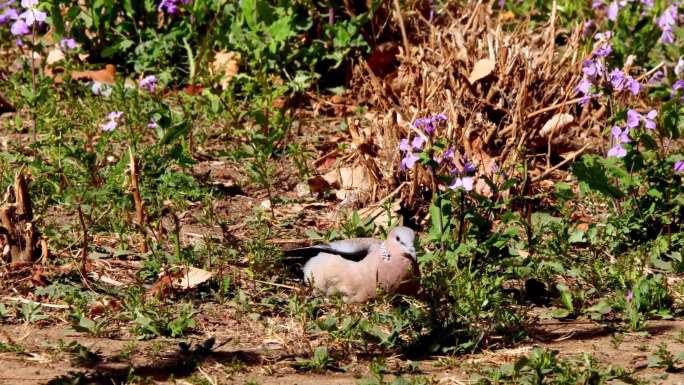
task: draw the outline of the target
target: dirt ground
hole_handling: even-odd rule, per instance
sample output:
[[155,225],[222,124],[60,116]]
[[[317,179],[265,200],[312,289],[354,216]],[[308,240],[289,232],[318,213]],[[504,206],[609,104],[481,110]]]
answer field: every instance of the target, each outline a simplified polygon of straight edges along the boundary
[[[354,384],[368,375],[367,362],[351,360],[346,372],[298,373],[292,366],[294,355],[284,350],[291,350],[274,340],[255,337],[240,339],[244,334],[238,324],[216,323],[205,329],[205,334],[186,341],[196,346],[211,336],[216,339],[215,347],[209,354],[182,352],[177,340],[137,341],[133,338],[95,338],[73,331],[62,325],[53,325],[38,329],[25,325],[2,325],[0,331],[4,339],[10,339],[25,349],[22,353],[0,352],[0,384],[42,384],[71,383],[80,376],[86,377],[90,383],[109,384],[126,379],[131,366],[138,377],[152,379],[154,384],[194,384],[199,383],[242,384],[252,381],[261,384]],[[491,351],[448,359],[436,357],[418,362],[421,376],[433,379],[441,384],[471,384],[470,375],[478,369],[497,366],[514,360],[537,346],[558,350],[562,356],[575,356],[589,352],[603,364],[620,366],[635,371],[638,377],[656,384],[684,385],[684,373],[667,374],[661,369],[647,368],[648,357],[652,355],[659,343],[666,342],[670,351],[675,354],[684,352],[684,345],[677,337],[684,328],[684,320],[669,321],[650,321],[646,329],[648,333],[625,333],[619,346],[612,337],[612,332],[603,326],[589,322],[564,323],[560,322],[547,323],[529,331],[529,341],[514,348]],[[72,356],[54,348],[75,341],[102,355],[97,363],[79,365]],[[400,357],[389,357],[386,362],[389,368],[407,365]],[[198,363],[196,371],[191,369],[193,360]]]

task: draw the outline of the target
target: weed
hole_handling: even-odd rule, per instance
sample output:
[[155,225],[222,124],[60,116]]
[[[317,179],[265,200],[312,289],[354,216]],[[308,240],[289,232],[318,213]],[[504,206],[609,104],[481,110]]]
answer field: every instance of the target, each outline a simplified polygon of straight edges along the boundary
[[525,384],[540,384],[547,383],[572,385],[570,384],[585,383],[606,384],[614,380],[619,380],[631,383],[641,383],[633,377],[625,369],[612,367],[607,369],[599,367],[592,357],[586,353],[580,359],[559,359],[557,351],[546,350],[539,348],[534,348],[530,355],[519,359],[513,364],[506,364],[478,379],[478,384],[504,384],[508,383]]
[[92,350],[74,340],[75,341],[66,342],[60,339],[59,341],[58,350],[69,354],[71,362],[75,365],[84,366],[92,365],[102,360],[102,357],[100,353]]
[[665,368],[665,371],[669,373],[674,373],[678,372],[682,370],[682,368],[678,367],[677,364],[684,361],[684,353],[680,353],[675,355],[669,351],[666,343],[664,341],[658,345],[658,349],[653,355],[649,357],[648,367],[661,367]]
[[315,348],[313,354],[311,358],[296,358],[296,362],[294,365],[298,370],[307,371],[322,371],[328,369],[340,369],[335,365],[335,361],[329,354],[327,347],[320,346]]
[[23,318],[25,322],[32,324],[44,320],[49,319],[50,317],[42,313],[42,306],[38,303],[30,302],[28,303],[24,303],[21,307],[20,311]]

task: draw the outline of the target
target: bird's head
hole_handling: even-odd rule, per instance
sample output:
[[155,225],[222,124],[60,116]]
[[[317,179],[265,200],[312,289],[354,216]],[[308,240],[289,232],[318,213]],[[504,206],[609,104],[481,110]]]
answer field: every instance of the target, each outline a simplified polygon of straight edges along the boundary
[[393,229],[388,235],[387,241],[394,244],[405,253],[409,255],[413,260],[416,260],[416,252],[414,244],[415,240],[415,232],[411,229],[407,227],[400,226]]

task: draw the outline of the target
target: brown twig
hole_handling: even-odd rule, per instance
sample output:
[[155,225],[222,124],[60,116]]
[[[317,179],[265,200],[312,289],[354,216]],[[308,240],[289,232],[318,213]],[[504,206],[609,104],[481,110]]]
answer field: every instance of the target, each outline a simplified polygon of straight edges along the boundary
[[404,22],[400,7],[399,0],[394,0],[394,5],[400,28],[406,57],[410,57],[410,48],[408,40]]

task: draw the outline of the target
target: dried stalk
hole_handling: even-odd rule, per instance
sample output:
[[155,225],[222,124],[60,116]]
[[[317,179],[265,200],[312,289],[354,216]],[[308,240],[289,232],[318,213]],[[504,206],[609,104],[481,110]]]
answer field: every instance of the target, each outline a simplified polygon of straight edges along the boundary
[[136,219],[135,217],[136,224],[143,238],[141,245],[141,252],[147,252],[147,244],[145,241],[145,234],[144,227],[145,223],[144,206],[139,190],[139,185],[138,168],[135,156],[131,147],[129,147],[130,168],[131,184],[130,191],[133,197],[136,211]]
[[[9,253],[11,260],[11,265],[14,267],[29,265],[34,262],[39,235],[32,222],[33,216],[32,205],[28,191],[28,181],[23,169],[16,173],[13,187],[7,197],[6,202],[0,206],[0,232],[3,236],[3,243],[9,247]],[[13,194],[15,202],[9,202]],[[42,250],[43,254],[48,250]]]

